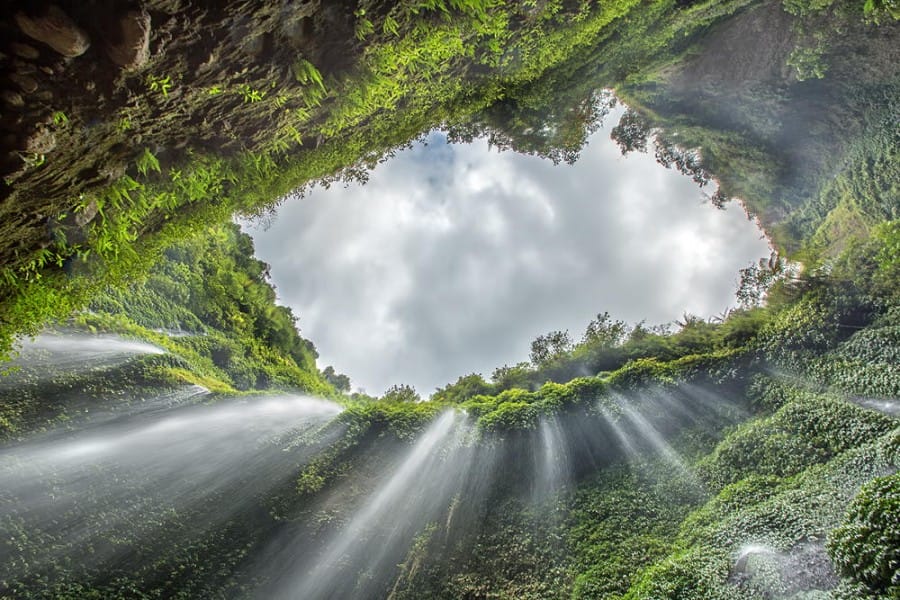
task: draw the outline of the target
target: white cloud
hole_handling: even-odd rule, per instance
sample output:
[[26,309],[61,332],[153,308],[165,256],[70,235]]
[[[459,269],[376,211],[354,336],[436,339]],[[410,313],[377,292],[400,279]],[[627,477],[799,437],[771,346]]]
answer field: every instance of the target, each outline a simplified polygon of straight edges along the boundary
[[606,311],[626,321],[668,322],[686,311],[707,316],[732,306],[737,270],[769,252],[766,242],[738,205],[721,212],[702,202],[702,191],[687,178],[666,170],[645,154],[622,157],[603,129],[592,137],[578,164],[555,166],[538,158],[489,150],[485,141],[449,147],[438,133],[376,169],[367,185],[316,190],[306,198],[285,203],[268,231],[251,229],[260,258],[270,263],[281,302],[296,309],[303,334],[313,340],[321,353],[320,365],[332,364],[371,393],[379,393],[393,383],[409,382],[425,394],[467,372],[490,374],[494,367],[526,359],[530,340],[551,329],[569,329],[575,338],[596,313]]

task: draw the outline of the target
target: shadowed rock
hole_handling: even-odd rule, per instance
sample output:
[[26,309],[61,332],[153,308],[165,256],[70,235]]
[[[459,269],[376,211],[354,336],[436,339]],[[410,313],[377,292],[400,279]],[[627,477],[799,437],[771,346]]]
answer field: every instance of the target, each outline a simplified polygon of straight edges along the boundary
[[36,60],[41,55],[37,49],[29,45],[16,42],[14,42],[9,46],[12,53],[21,58],[29,60]]
[[75,222],[78,227],[83,227],[92,221],[97,214],[99,208],[95,199],[85,206],[83,210],[75,214]]
[[150,54],[150,43],[151,21],[150,15],[144,11],[130,11],[119,18],[113,28],[112,34],[106,41],[106,51],[110,59],[116,64],[127,69],[139,68],[149,60]]
[[32,93],[36,91],[38,87],[37,81],[31,77],[27,75],[16,73],[10,74],[10,78],[24,93]]
[[24,100],[20,94],[16,92],[8,90],[4,90],[0,95],[5,103],[9,106],[15,108],[21,108],[25,106]]
[[57,140],[55,134],[50,130],[43,128],[38,128],[33,133],[22,139],[20,146],[23,151],[39,154],[45,154],[52,151],[57,146]]
[[22,12],[17,13],[14,18],[16,23],[23,32],[30,37],[46,44],[62,55],[68,57],[76,57],[82,55],[90,46],[90,39],[86,32],[76,24],[57,6],[51,5],[44,16],[31,17]]

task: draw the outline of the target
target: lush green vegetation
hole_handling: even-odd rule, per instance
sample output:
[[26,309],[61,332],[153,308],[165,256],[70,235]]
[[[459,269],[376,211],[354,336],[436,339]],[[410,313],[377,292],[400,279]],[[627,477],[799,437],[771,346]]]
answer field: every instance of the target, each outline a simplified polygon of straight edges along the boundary
[[[547,69],[566,60],[576,49],[591,46],[599,33],[637,4],[636,0],[622,0],[595,6],[555,1],[538,4],[508,5],[493,2],[361,3],[354,13],[357,41],[350,50],[356,64],[326,77],[306,58],[295,59],[290,80],[259,81],[229,89],[182,88],[180,103],[205,113],[232,104],[232,90],[244,99],[232,112],[251,129],[246,150],[219,155],[193,148],[180,159],[162,162],[146,147],[136,155],[126,174],[106,187],[85,193],[51,219],[52,236],[33,251],[17,250],[3,268],[0,313],[5,350],[14,332],[33,332],[50,318],[66,316],[93,294],[100,278],[115,284],[146,270],[160,251],[179,238],[231,217],[234,212],[262,213],[287,195],[301,193],[305,186],[348,178],[365,178],[366,169],[426,130],[487,107],[505,95],[507,89],[540,77]],[[148,91],[165,109],[177,79],[148,74]],[[91,214],[87,226],[78,226],[79,216]],[[128,136],[135,136],[134,125],[129,119]],[[156,130],[159,122],[146,124]]]
[[[107,288],[106,292],[92,300],[90,307],[92,314],[79,317],[80,321],[99,329],[107,318],[126,318],[143,328],[175,332],[170,344],[188,349],[208,359],[225,377],[225,381],[238,389],[292,388],[322,394],[330,388],[318,375],[315,362],[317,355],[313,344],[299,336],[296,319],[290,309],[275,303],[275,291],[266,279],[268,265],[253,258],[253,241],[233,223],[208,230],[166,249],[162,258],[150,272],[145,281],[122,288]],[[117,326],[114,320],[108,326],[115,330]]]
[[[144,537],[117,528],[117,544],[143,549],[109,577],[73,563],[47,573],[51,597],[118,593],[129,587],[146,595],[252,593],[259,586],[252,556],[283,535],[325,543],[373,494],[398,460],[447,407],[465,411],[470,428],[461,443],[472,450],[472,491],[447,497],[446,511],[416,530],[415,542],[395,557],[400,571],[370,574],[369,585],[400,597],[677,598],[782,597],[818,589],[831,598],[892,597],[895,477],[873,479],[897,468],[897,420],[851,403],[862,390],[895,389],[899,382],[892,356],[898,311],[878,301],[895,259],[875,261],[893,241],[891,225],[864,252],[848,249],[829,276],[810,274],[775,293],[746,342],[723,348],[715,326],[706,329],[705,353],[632,360],[613,371],[540,386],[494,391],[472,376],[448,387],[439,401],[416,402],[402,385],[381,401],[347,398],[348,408],[327,426],[296,439],[291,446],[306,457],[254,502],[260,506],[190,542],[177,533],[196,512],[159,517],[165,525]],[[186,361],[163,355],[120,368],[121,378],[106,371],[81,374],[80,381],[61,383],[71,396],[94,390],[79,403],[65,405],[66,394],[44,389],[61,400],[62,414],[77,415],[77,407],[134,401],[158,385],[158,369],[229,374],[198,351]],[[568,485],[536,499],[537,474],[531,457],[548,423],[556,422],[564,433]],[[625,406],[640,411],[672,450],[662,453],[651,438],[641,438]],[[174,309],[163,313],[168,326],[208,326]],[[457,482],[455,453],[447,449],[438,477]],[[600,339],[600,322],[614,331],[607,339],[627,344],[619,328],[602,315],[589,329]],[[14,540],[35,552],[51,537],[32,538],[15,529]],[[5,580],[23,595],[32,594],[38,580]],[[143,294],[176,280],[154,274],[144,285]],[[384,523],[365,538],[391,540],[391,523]],[[794,559],[806,570],[792,579],[779,569]],[[630,432],[630,447],[616,443],[616,428]],[[169,549],[141,540],[182,540]],[[866,370],[840,368],[844,363],[869,365]],[[35,420],[18,418],[23,427],[35,428]],[[230,574],[210,569],[214,561]],[[192,575],[171,576],[185,567]],[[839,573],[829,572],[831,555]]]
[[[787,98],[773,86],[734,106],[745,116],[725,122],[713,109],[733,100],[729,93],[708,93],[696,85],[684,90],[675,85],[681,64],[688,70],[717,24],[753,11],[750,1],[692,2],[623,0],[598,4],[555,1],[538,3],[449,2],[360,3],[353,13],[356,41],[347,43],[348,65],[320,64],[298,56],[288,69],[290,77],[272,75],[210,86],[189,81],[193,73],[145,73],[149,101],[143,113],[132,107],[109,118],[109,144],[149,131],[158,146],[169,143],[160,124],[187,114],[217,114],[227,106],[238,134],[246,127],[247,137],[236,150],[232,139],[221,140],[222,153],[212,153],[206,144],[164,154],[145,146],[135,149],[122,177],[47,208],[52,215],[38,239],[20,241],[0,272],[0,332],[5,349],[16,332],[32,333],[49,319],[67,316],[108,283],[118,284],[146,271],[160,253],[174,241],[228,219],[236,210],[256,214],[310,185],[346,178],[365,179],[367,169],[429,128],[447,125],[454,140],[487,134],[495,144],[570,162],[612,98],[596,90],[611,87],[670,141],[677,136],[679,148],[700,148],[701,163],[669,144],[659,160],[677,168],[716,173],[726,196],[739,196],[775,231],[785,204],[791,213],[807,202],[799,198],[836,158],[831,150],[837,140],[885,166],[872,171],[886,183],[895,161],[894,82],[855,81],[851,68],[860,60],[885,61],[886,55],[865,56],[845,47],[867,19],[892,28],[891,7],[847,1],[790,7],[798,14],[817,13],[816,31],[830,32],[832,73],[852,83],[827,97],[834,101],[805,110],[821,88],[792,86]],[[796,148],[795,138],[763,136],[775,128],[758,115],[771,111],[768,98],[778,98],[777,112],[787,105],[795,112],[777,115],[787,125],[797,112],[813,118],[862,101],[871,107],[863,121],[849,114],[838,130],[813,138],[814,148]],[[778,179],[784,173],[777,167],[801,151],[809,160],[799,182]],[[61,118],[53,117],[58,136],[75,135],[75,113]],[[847,171],[848,186],[871,186],[854,167]],[[891,196],[878,182],[863,198]],[[864,207],[862,213],[880,216],[892,207]],[[810,235],[777,236],[782,246]],[[9,240],[18,240],[21,233],[9,230]],[[839,201],[840,182],[832,195]],[[20,185],[32,185],[25,175]]]
[[[275,291],[267,279],[268,265],[254,258],[252,239],[233,224],[210,228],[166,249],[164,257],[151,268],[144,280],[119,287],[110,286],[96,292],[86,309],[62,324],[62,331],[84,331],[93,334],[111,333],[147,341],[168,352],[167,356],[152,356],[127,365],[102,368],[105,375],[58,372],[46,378],[46,366],[18,365],[16,375],[17,385],[3,391],[0,419],[5,437],[22,428],[27,431],[43,420],[50,424],[70,419],[83,407],[106,403],[109,391],[137,389],[135,398],[150,397],[162,389],[193,383],[225,396],[256,390],[290,390],[325,396],[337,395],[334,386],[317,370],[315,346],[300,336],[292,310],[275,304]],[[79,398],[79,389],[87,387],[91,393]],[[85,386],[90,379],[101,379],[98,385]]]
[[[88,495],[103,510],[77,517],[83,530],[100,532],[85,555],[72,536],[30,513],[29,497],[0,489],[0,501],[17,509],[0,518],[2,553],[14,558],[0,567],[0,596],[31,598],[259,597],[295,564],[279,562],[278,547],[294,548],[290,562],[316,556],[362,513],[382,517],[354,540],[375,566],[350,561],[334,592],[396,598],[851,599],[898,598],[898,421],[879,405],[900,398],[900,222],[898,218],[897,81],[881,36],[896,34],[897,7],[889,2],[785,2],[783,6],[749,2],[622,1],[596,5],[572,2],[364,2],[354,6],[355,64],[325,74],[303,57],[291,65],[291,85],[246,83],[200,90],[205,101],[231,100],[237,111],[270,117],[279,134],[222,157],[195,150],[165,161],[143,147],[126,174],[104,189],[94,189],[52,221],[53,243],[5,265],[0,337],[34,330],[50,317],[72,317],[65,325],[87,332],[113,332],[149,341],[168,352],[76,372],[26,365],[0,383],[0,432],[5,440],[83,424],[95,410],[133,406],[193,383],[214,391],[204,402],[265,389],[297,390],[339,399],[345,410],[323,426],[289,435],[266,455],[278,469],[247,469],[201,502],[179,503],[142,474],[120,474],[113,465],[85,465]],[[487,135],[494,144],[563,161],[574,160],[587,135],[614,102],[603,86],[612,86],[631,108],[614,135],[625,152],[644,149],[703,184],[719,181],[713,204],[740,196],[805,268],[793,273],[777,258],[746,270],[741,308],[709,322],[687,315],[671,329],[623,323],[602,312],[575,343],[566,332],[550,332],[533,342],[530,362],[497,368],[490,378],[467,374],[423,402],[412,388],[397,385],[380,399],[348,394],[347,377],[316,367],[314,346],[300,336],[291,310],[278,306],[248,237],[227,221],[235,210],[256,214],[300,187],[355,177],[428,127],[445,124],[455,140]],[[739,65],[716,54],[716,43],[746,33],[749,20],[760,17],[791,42],[758,62]],[[162,103],[177,95],[178,77],[148,73],[142,79],[151,97]],[[422,449],[449,410],[454,413],[453,445]],[[703,83],[697,76],[733,70],[760,86],[749,88],[725,76]],[[393,477],[415,471],[421,465],[421,478],[397,496]],[[58,474],[42,466],[34,480],[54,494]],[[74,227],[71,216],[97,211],[89,228]],[[199,90],[181,90],[188,106]],[[872,45],[852,43],[869,31]]]
[[889,521],[897,514],[900,499],[899,478],[895,475],[875,479],[866,484],[854,500],[847,512],[845,522],[831,533],[830,542],[832,555],[842,574],[871,593],[897,597],[896,571],[897,553],[900,546],[895,525]]

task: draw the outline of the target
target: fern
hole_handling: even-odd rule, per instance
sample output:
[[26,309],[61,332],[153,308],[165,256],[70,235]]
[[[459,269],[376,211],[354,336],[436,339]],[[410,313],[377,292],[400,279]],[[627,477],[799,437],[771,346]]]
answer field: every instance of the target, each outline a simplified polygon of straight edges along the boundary
[[248,84],[245,83],[238,86],[237,93],[242,96],[244,103],[254,103],[262,100],[265,95],[265,92],[260,90],[255,89]]
[[395,36],[399,36],[399,25],[397,21],[390,16],[387,16],[383,24],[382,28],[384,33],[389,33]]
[[294,63],[293,68],[294,74],[297,81],[303,84],[314,83],[320,88],[323,93],[326,89],[322,76],[318,69],[311,63],[303,58]]
[[138,171],[141,175],[146,177],[149,171],[155,171],[160,174],[161,170],[159,161],[146,147],[142,153],[138,158],[136,163]]

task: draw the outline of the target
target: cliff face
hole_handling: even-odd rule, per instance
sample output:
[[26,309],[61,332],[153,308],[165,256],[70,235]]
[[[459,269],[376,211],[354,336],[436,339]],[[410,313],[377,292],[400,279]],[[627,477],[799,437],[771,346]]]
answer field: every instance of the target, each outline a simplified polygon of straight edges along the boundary
[[[352,3],[299,2],[273,5],[249,2],[213,3],[167,1],[142,3],[139,8],[98,2],[74,2],[39,6],[36,2],[12,12],[0,24],[5,47],[0,49],[4,84],[0,137],[0,167],[4,180],[0,210],[3,226],[0,262],[8,267],[22,262],[36,246],[54,244],[54,229],[75,238],[87,236],[87,227],[97,215],[96,207],[86,208],[73,218],[61,216],[77,207],[79,197],[117,181],[126,173],[137,177],[139,160],[147,151],[158,160],[160,168],[183,162],[194,151],[230,156],[239,151],[255,152],[268,142],[295,103],[266,101],[298,83],[296,75],[298,60],[314,64],[324,78],[346,69],[357,60],[360,47],[354,43]],[[302,142],[315,145],[314,138]]]
[[[794,303],[773,308],[745,345],[671,360],[643,359],[607,374],[539,387],[475,395],[455,402],[347,402],[344,411],[315,400],[271,394],[235,397],[202,389],[162,375],[197,371],[202,362],[185,351],[208,343],[204,335],[174,345],[162,334],[153,339],[168,351],[132,341],[81,335],[39,340],[23,370],[0,382],[0,435],[22,443],[3,448],[0,548],[9,559],[0,564],[0,594],[18,598],[136,597],[341,598],[626,598],[634,600],[733,598],[795,599],[806,596],[861,600],[896,596],[898,445],[898,311],[868,312],[866,290],[834,289],[815,282]],[[871,269],[866,256],[860,254],[857,267]]]
[[[427,128],[468,115],[514,96],[517,88],[535,81],[538,89],[553,69],[569,65],[568,81],[552,80],[553,88],[573,85],[572,71],[595,89],[612,86],[659,119],[658,126],[677,132],[683,145],[701,147],[707,168],[762,217],[771,230],[785,223],[803,198],[818,194],[818,183],[840,171],[853,144],[871,132],[875,113],[889,114],[895,101],[900,55],[896,20],[867,24],[858,5],[843,1],[798,16],[787,13],[780,2],[673,3],[662,0],[641,8],[626,0],[598,8],[557,5],[502,7],[437,3],[426,10],[413,2],[204,3],[185,0],[159,0],[124,6],[104,2],[31,3],[0,19],[2,88],[0,115],[0,265],[4,268],[0,301],[8,304],[16,284],[43,275],[89,251],[107,261],[120,261],[119,248],[148,238],[173,223],[200,219],[219,203],[219,212],[257,209],[309,182],[342,171],[364,178],[364,166]],[[790,223],[794,240],[810,235]],[[523,97],[522,105],[534,109],[534,97]]]
[[260,212],[309,184],[344,177],[365,179],[367,167],[429,128],[493,104],[510,87],[538,78],[549,68],[566,60],[576,49],[592,46],[598,35],[637,4],[634,0],[597,5],[568,3],[496,5],[482,2],[388,2],[372,1],[272,3],[246,2],[211,3],[187,0],[134,3],[37,3],[14,10],[0,21],[3,95],[0,123],[0,170],[4,174],[0,214],[0,349],[7,350],[11,334],[35,330],[47,319],[66,315],[93,294],[95,286],[145,272],[155,253],[202,225],[223,222],[239,211]]
[[[667,139],[702,151],[704,165],[719,179],[728,195],[740,197],[782,248],[795,253],[828,224],[828,215],[836,209],[846,212],[833,183],[855,188],[856,203],[850,218],[869,225],[898,216],[896,193],[890,190],[897,173],[888,166],[896,156],[898,141],[897,100],[900,87],[900,27],[893,19],[879,24],[865,21],[858,6],[836,3],[821,12],[791,15],[779,1],[754,5],[710,27],[677,61],[654,70],[654,76],[624,87],[637,106],[643,106]],[[854,179],[854,171],[869,170],[866,185]],[[841,248],[846,241],[822,232],[833,246]]]
[[259,213],[306,186],[343,177],[365,181],[368,168],[431,126],[459,126],[456,140],[494,134],[504,147],[522,148],[556,159],[573,157],[599,115],[593,93],[610,86],[649,121],[645,129],[670,141],[656,156],[669,166],[697,168],[689,149],[699,149],[702,182],[717,178],[723,196],[741,197],[781,247],[793,252],[807,246],[834,255],[880,220],[897,217],[897,171],[898,25],[894,19],[867,23],[859,6],[847,0],[792,16],[776,1],[693,2],[620,0],[596,6],[563,2],[507,6],[475,2],[305,2],[277,5],[255,2],[205,3],[185,0],[114,6],[98,2],[37,4],[10,12],[0,23],[4,91],[0,127],[0,168],[4,175],[0,206],[0,352],[9,351],[11,338],[84,306],[103,284],[127,282],[147,270],[161,250],[207,225],[225,222],[236,212]]

